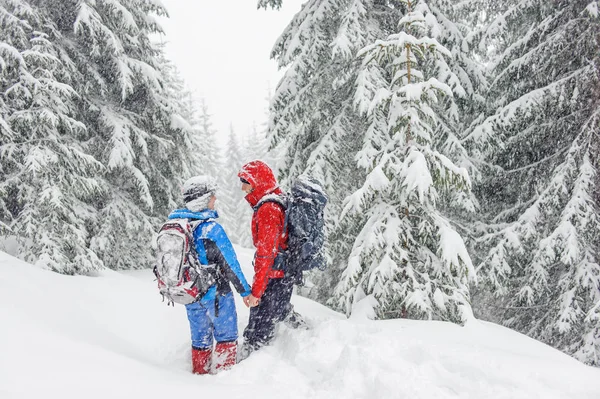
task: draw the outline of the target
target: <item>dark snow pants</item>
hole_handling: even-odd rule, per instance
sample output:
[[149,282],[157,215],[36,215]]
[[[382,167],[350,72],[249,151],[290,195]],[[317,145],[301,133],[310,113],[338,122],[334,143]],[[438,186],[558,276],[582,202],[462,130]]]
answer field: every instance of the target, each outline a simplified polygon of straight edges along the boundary
[[277,279],[270,279],[266,289],[260,300],[259,305],[250,309],[249,321],[244,333],[244,346],[248,346],[253,350],[257,349],[269,343],[272,339],[274,335],[276,323],[284,320],[291,309],[291,304],[290,302],[293,289],[294,281],[286,277]]

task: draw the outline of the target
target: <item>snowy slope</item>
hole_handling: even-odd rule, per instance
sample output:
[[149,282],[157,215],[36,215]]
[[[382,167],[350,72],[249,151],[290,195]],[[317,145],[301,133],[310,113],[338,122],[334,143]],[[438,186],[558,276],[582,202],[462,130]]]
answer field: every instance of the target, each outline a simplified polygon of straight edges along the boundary
[[[300,297],[294,297],[295,306],[314,325],[311,331],[280,329],[275,344],[255,354],[232,370],[213,376],[195,376],[190,373],[188,325],[183,307],[168,307],[160,301],[150,271],[120,273],[105,271],[95,277],[65,276],[38,269],[0,252],[0,398],[86,398],[145,398],[199,397],[232,398],[437,398],[549,398],[600,399],[600,370],[588,367],[545,345],[502,327],[478,321],[463,327],[442,322],[350,320],[320,305]],[[246,323],[248,312],[237,296],[240,332]],[[240,248],[239,254],[248,278],[251,252]]]

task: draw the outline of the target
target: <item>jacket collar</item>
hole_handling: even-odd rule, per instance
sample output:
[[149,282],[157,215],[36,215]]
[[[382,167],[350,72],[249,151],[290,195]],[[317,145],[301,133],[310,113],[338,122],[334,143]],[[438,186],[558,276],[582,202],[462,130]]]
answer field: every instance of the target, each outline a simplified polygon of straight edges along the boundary
[[178,209],[171,212],[168,218],[171,219],[184,219],[207,220],[214,219],[218,218],[218,214],[216,210],[207,209],[197,212],[193,212],[186,208]]
[[279,195],[283,194],[282,190],[280,188],[276,187],[275,188],[269,191],[263,193],[255,189],[249,194],[245,196],[245,198],[249,204],[253,207],[254,207],[258,204],[260,200],[269,195],[274,194]]

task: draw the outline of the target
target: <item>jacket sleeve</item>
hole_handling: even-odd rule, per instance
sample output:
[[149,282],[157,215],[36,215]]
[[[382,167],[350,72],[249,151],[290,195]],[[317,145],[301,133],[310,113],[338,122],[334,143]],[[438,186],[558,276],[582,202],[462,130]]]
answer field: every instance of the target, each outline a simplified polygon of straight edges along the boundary
[[254,268],[255,274],[252,289],[252,295],[257,298],[260,298],[264,292],[268,283],[269,275],[278,252],[278,247],[284,227],[284,214],[281,206],[273,202],[267,202],[261,206],[257,211],[257,237],[256,250],[254,260]]
[[239,264],[234,248],[221,225],[215,223],[206,238],[213,241],[218,249],[219,254],[217,256],[221,261],[219,262],[223,271],[238,293],[243,297],[250,295],[251,291]]

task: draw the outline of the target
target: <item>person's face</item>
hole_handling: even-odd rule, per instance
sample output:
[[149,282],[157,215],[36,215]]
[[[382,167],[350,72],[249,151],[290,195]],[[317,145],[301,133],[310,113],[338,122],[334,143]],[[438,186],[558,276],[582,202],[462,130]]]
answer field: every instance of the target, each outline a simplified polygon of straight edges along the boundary
[[213,195],[210,199],[208,203],[208,207],[209,209],[214,210],[215,208],[216,198],[217,197]]
[[247,194],[250,194],[253,190],[252,186],[250,184],[242,182],[241,187],[242,191]]

